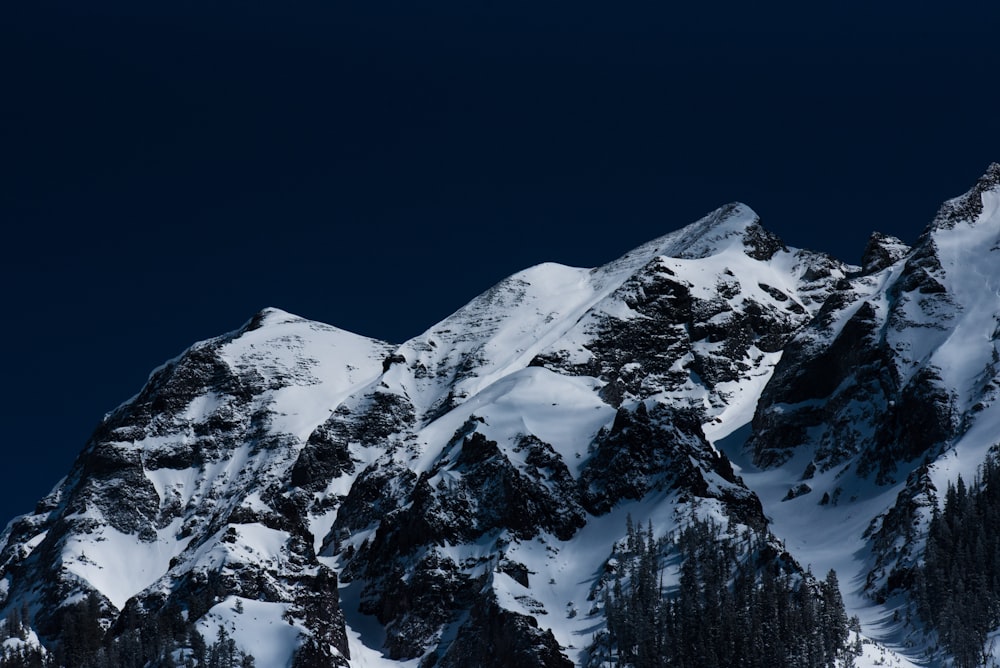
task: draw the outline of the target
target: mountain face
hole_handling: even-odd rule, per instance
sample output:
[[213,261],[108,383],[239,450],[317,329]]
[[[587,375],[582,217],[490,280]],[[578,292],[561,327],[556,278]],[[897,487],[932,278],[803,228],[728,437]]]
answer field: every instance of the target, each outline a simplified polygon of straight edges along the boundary
[[0,540],[0,589],[8,646],[40,646],[69,657],[65,630],[84,604],[104,638],[126,638],[150,627],[191,639],[171,650],[178,665],[193,661],[199,642],[226,637],[261,666],[561,666],[602,664],[594,640],[605,626],[605,601],[633,523],[669,542],[681,530],[710,520],[732,537],[755,533],[755,559],[809,582],[810,572],[837,571],[848,612],[861,618],[859,665],[909,665],[907,658],[945,662],[933,631],[912,614],[928,525],[950,481],[973,478],[1000,434],[1000,325],[1000,166],[994,164],[969,193],[948,202],[913,246],[876,232],[857,268],[816,252],[788,248],[743,204],[731,204],[594,270],[545,263],[510,276],[413,340],[394,346],[267,308],[234,333],[196,344],[155,371],[138,395],[104,417],[65,479],[31,513],[12,520]]

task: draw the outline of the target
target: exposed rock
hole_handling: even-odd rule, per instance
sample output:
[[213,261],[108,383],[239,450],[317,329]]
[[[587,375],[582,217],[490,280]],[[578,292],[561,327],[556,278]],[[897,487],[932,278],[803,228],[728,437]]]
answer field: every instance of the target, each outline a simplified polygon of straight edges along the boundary
[[993,162],[988,167],[985,173],[978,180],[974,187],[962,196],[951,199],[944,203],[935,217],[932,228],[950,229],[960,222],[974,220],[981,214],[983,209],[982,196],[984,192],[994,189],[1000,184],[1000,163]]
[[862,257],[862,271],[866,274],[876,273],[894,264],[906,256],[911,248],[898,238],[877,232],[873,232],[867,244]]
[[808,485],[804,483],[789,489],[783,500],[788,501],[802,496],[811,492],[812,488]]
[[506,668],[510,666],[521,666],[537,668],[569,668],[574,665],[562,654],[561,649],[550,631],[543,631],[533,617],[509,611],[500,607],[492,594],[485,594],[471,609],[470,618],[459,630],[456,638],[447,651],[436,663],[428,662],[422,665],[437,665],[443,668]]

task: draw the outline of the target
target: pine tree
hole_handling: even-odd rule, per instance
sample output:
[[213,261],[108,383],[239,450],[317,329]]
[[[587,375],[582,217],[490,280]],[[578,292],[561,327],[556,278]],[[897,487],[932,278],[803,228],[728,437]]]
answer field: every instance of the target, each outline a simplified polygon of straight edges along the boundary
[[928,530],[923,565],[916,570],[912,592],[918,614],[929,626],[937,631],[942,644],[952,656],[956,666],[976,666],[982,663],[984,656],[984,644],[990,631],[1000,625],[1000,493],[1000,469],[992,455],[984,463],[978,476],[969,485],[960,475],[954,484],[948,483],[943,508],[934,508]]
[[[809,573],[793,576],[781,571],[768,559],[758,569],[758,559],[764,552],[765,539],[749,535],[740,537],[730,530],[724,535],[716,523],[692,519],[677,540],[676,549],[681,559],[679,586],[675,592],[665,592],[662,583],[662,561],[665,543],[656,540],[650,526],[643,534],[628,520],[624,553],[615,553],[621,564],[616,578],[603,597],[608,632],[592,646],[592,652],[614,662],[615,666],[639,668],[713,668],[717,666],[738,666],[742,668],[772,668],[779,665],[826,668],[838,657],[847,657],[848,623],[834,572],[819,584]],[[740,559],[738,545],[742,545],[747,555]]]

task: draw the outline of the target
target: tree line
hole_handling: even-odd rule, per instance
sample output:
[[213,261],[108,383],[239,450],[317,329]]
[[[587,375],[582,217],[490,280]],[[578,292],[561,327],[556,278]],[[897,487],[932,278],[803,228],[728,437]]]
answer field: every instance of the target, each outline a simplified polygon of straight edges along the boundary
[[[633,526],[629,518],[624,549],[614,555],[618,565],[615,578],[605,590],[603,605],[607,626],[591,647],[592,665],[637,668],[772,668],[776,666],[824,668],[851,663],[859,648],[848,642],[851,629],[859,630],[857,620],[846,617],[835,572],[831,570],[823,581],[817,581],[809,572],[804,573],[778,553],[766,537],[748,529],[742,536],[726,532],[715,521],[694,519],[681,530],[676,540],[655,537],[650,524],[645,531]],[[680,582],[674,589],[663,586],[664,566],[669,559],[680,559]]]
[[953,657],[955,668],[971,668],[982,665],[988,660],[989,648],[985,647],[988,634],[1000,625],[1000,467],[995,456],[990,456],[981,467],[979,473],[969,486],[960,475],[956,483],[948,485],[942,510],[935,506],[929,525],[923,565],[916,569],[914,587],[917,613],[936,632],[941,645]]
[[[60,616],[59,633],[52,639],[51,650],[44,650],[36,645],[24,642],[8,644],[0,654],[0,668],[256,668],[254,658],[238,649],[226,630],[220,625],[214,641],[210,645],[192,623],[186,622],[180,614],[140,619],[133,607],[127,607],[120,621],[124,626],[116,632],[104,628],[101,623],[101,607],[98,595],[92,594],[80,602],[64,607]],[[29,638],[28,611],[22,607],[7,615],[0,631],[0,640],[15,638],[25,641]]]

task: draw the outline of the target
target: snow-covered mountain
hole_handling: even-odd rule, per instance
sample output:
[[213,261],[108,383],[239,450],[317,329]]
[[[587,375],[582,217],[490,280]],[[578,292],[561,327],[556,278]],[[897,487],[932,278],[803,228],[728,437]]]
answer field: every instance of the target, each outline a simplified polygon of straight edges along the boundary
[[[8,648],[42,645],[66,655],[66,627],[85,606],[105,638],[156,637],[179,665],[196,660],[192,629],[208,641],[227,635],[260,666],[599,665],[594,643],[607,625],[605,603],[630,526],[649,527],[668,544],[692,521],[711,519],[733,537],[752,531],[768,546],[753,557],[802,579],[836,569],[848,614],[861,617],[859,666],[948,661],[933,632],[913,615],[914,584],[933,507],[959,474],[971,481],[1000,434],[1000,348],[1000,166],[994,164],[970,192],[949,202],[913,246],[875,233],[858,268],[816,252],[788,248],[743,204],[731,204],[594,270],[546,263],[512,275],[413,340],[395,346],[267,308],[234,333],[196,344],[157,370],[137,396],[105,416],[66,478],[31,513],[12,520],[0,540],[0,587]],[[664,570],[664,588],[676,587],[681,567],[675,562]]]

